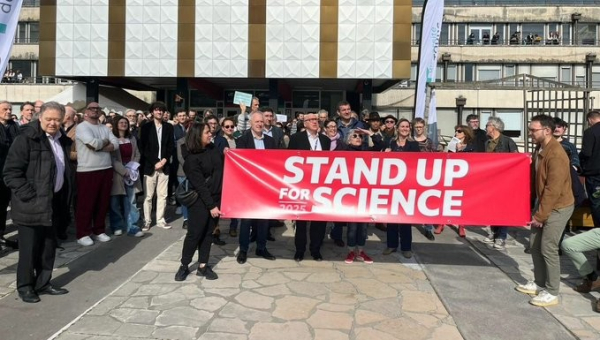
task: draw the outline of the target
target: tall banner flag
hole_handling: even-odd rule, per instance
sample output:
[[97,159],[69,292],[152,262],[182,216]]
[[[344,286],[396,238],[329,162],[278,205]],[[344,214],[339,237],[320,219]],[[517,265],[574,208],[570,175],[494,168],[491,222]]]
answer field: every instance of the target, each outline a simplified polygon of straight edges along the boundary
[[434,82],[436,78],[437,63],[437,59],[439,48],[439,41],[442,24],[444,5],[444,0],[426,0],[424,4],[421,23],[422,27],[419,48],[419,60],[417,72],[417,82],[415,100],[415,117],[424,118],[427,89],[427,83]]
[[0,76],[4,75],[8,62],[18,22],[20,12],[22,4],[22,0],[12,0],[10,1],[0,1]]
[[437,118],[437,105],[435,89],[432,89],[431,91],[429,108],[428,123],[428,136],[432,142],[434,150],[437,150],[438,144]]

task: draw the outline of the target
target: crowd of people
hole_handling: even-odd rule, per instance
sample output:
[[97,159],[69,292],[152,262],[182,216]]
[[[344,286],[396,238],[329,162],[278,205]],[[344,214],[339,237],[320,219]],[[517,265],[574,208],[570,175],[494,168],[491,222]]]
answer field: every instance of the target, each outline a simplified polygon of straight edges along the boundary
[[[324,110],[299,115],[288,123],[276,121],[275,110],[261,107],[258,98],[254,98],[249,108],[241,103],[239,115],[219,119],[210,109],[200,113],[182,110],[172,116],[163,102],[152,103],[147,113],[128,109],[123,115],[114,112],[104,113],[97,102],[90,102],[80,114],[71,107],[39,101],[21,104],[20,119],[14,120],[10,102],[0,101],[0,163],[3,179],[0,183],[0,209],[5,215],[0,221],[0,247],[18,248],[17,291],[24,302],[38,302],[40,294],[66,294],[65,289],[52,286],[50,282],[57,242],[67,239],[67,227],[74,222],[78,244],[85,247],[123,235],[141,237],[153,227],[171,229],[164,212],[168,203],[172,205],[180,184],[195,193],[194,200],[177,209],[183,216],[183,228],[187,229],[182,251],[181,264],[175,275],[175,281],[183,281],[190,273],[189,265],[198,251],[197,275],[212,280],[219,278],[208,263],[211,244],[225,244],[220,238],[219,220],[221,213],[224,154],[227,149],[278,149],[328,151],[434,152],[439,151],[427,136],[427,126],[423,119],[408,120],[390,115],[382,117],[376,112],[355,113],[347,101],[339,102],[334,116]],[[558,303],[559,247],[574,261],[585,281],[574,289],[584,292],[600,288],[600,280],[582,252],[600,248],[600,234],[594,230],[563,240],[565,227],[575,207],[585,196],[574,180],[583,174],[595,224],[600,220],[600,111],[591,111],[587,117],[590,127],[585,131],[581,153],[566,138],[568,124],[560,119],[542,115],[533,117],[528,128],[529,135],[538,147],[532,155],[533,201],[530,248],[535,268],[535,280],[515,287],[518,291],[536,295],[530,303],[546,307]],[[484,129],[480,128],[479,116],[472,114],[467,117],[465,125],[456,125],[454,137],[457,142],[451,152],[519,152],[515,142],[504,134],[504,124],[499,117],[490,117]],[[243,219],[230,219],[228,235],[238,238],[237,263],[244,264],[247,260],[251,242],[256,242],[255,255],[268,260],[277,259],[266,247],[274,239],[269,229],[284,225],[282,221]],[[350,220],[334,223],[329,236],[338,247],[347,247],[346,263],[360,262],[374,263],[366,246],[368,225]],[[307,248],[314,261],[322,261],[321,248],[327,232],[327,221],[295,221],[295,261],[303,261]],[[406,258],[412,257],[412,225],[399,223],[376,226],[386,232],[386,246],[383,256],[399,251]],[[500,251],[505,247],[508,227],[491,225],[489,236],[484,241]],[[10,201],[12,222],[18,227],[18,241],[5,239],[6,211]],[[446,226],[423,225],[424,235],[433,242]],[[137,195],[143,196],[143,219],[137,204]],[[465,226],[456,226],[459,236],[466,237]],[[104,225],[108,214],[109,226]]]

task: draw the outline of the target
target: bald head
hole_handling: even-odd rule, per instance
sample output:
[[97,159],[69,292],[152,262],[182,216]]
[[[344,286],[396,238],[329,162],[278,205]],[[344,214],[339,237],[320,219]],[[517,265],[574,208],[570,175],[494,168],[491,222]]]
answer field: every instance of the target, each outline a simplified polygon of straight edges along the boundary
[[69,106],[65,106],[65,115],[63,121],[63,125],[66,127],[68,127],[74,124],[75,122],[74,118],[76,114],[76,110],[73,108]]

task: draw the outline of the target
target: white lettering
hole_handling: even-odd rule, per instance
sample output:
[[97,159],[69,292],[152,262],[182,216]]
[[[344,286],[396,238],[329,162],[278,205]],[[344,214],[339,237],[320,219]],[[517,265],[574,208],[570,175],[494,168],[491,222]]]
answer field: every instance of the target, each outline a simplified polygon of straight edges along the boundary
[[285,162],[285,170],[295,175],[291,177],[284,175],[283,180],[287,183],[291,184],[295,184],[300,183],[303,179],[304,174],[301,168],[297,167],[296,168],[296,164],[304,164],[304,158],[297,156],[293,156],[288,158]]
[[379,166],[379,159],[372,158],[370,167],[368,167],[364,159],[358,157],[354,165],[354,170],[352,184],[355,185],[360,185],[365,183],[361,183],[361,174],[368,184],[372,185],[376,185]]
[[343,158],[336,157],[333,161],[331,165],[327,176],[324,183],[327,184],[332,184],[334,180],[340,180],[341,184],[348,185],[350,184],[350,181],[347,167],[346,160]]
[[462,212],[460,209],[453,209],[454,206],[458,208],[462,207],[462,201],[454,198],[463,198],[463,190],[448,190],[444,192],[443,206],[442,210],[444,216],[460,217]]
[[288,190],[288,188],[281,188],[279,194],[279,198],[280,200],[287,196]]
[[430,197],[434,197],[441,198],[441,191],[432,189],[431,190],[427,190],[420,195],[418,199],[418,208],[421,213],[426,216],[435,216],[439,215],[439,208],[430,209],[427,205],[427,201]]
[[394,189],[392,193],[391,210],[391,215],[399,215],[399,205],[407,216],[413,216],[415,211],[416,190],[412,189],[408,190],[408,194],[406,197],[400,189]]
[[[370,210],[371,214],[383,215],[387,214],[387,208],[388,200],[387,196],[389,195],[389,189],[374,189],[371,191]],[[380,209],[380,205],[386,206]],[[386,197],[380,197],[384,195]]]
[[[448,159],[446,165],[445,169],[444,182],[444,186],[451,187],[455,178],[462,178],[466,176],[469,170],[469,165],[467,161],[460,159]],[[455,172],[455,168],[459,168],[456,170]]]
[[[383,160],[381,178],[381,185],[391,185],[389,186],[397,185],[403,182],[406,177],[407,167],[405,162],[399,159],[388,158]],[[394,178],[391,178],[392,171],[392,167],[396,168],[398,172]]]
[[324,157],[308,157],[306,161],[307,164],[311,164],[313,165],[312,169],[311,180],[311,184],[318,184],[319,182],[321,166],[327,164],[329,159],[330,158]]
[[431,178],[427,179],[426,177],[427,169],[427,159],[419,159],[417,169],[416,179],[418,184],[425,187],[432,187],[436,185],[440,182],[441,178],[443,163],[443,159],[435,159],[433,164]]

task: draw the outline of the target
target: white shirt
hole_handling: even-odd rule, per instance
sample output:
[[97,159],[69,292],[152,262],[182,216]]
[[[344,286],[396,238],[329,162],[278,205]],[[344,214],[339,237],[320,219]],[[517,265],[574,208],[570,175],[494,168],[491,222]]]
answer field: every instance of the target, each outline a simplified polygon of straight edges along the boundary
[[51,136],[50,134],[46,133],[54,155],[56,166],[56,172],[54,190],[55,193],[59,191],[62,187],[64,183],[65,161],[65,157],[64,152],[62,146],[59,141],[59,139],[62,135],[60,131],[54,135],[56,136]]
[[319,135],[318,133],[313,136],[307,131],[308,138],[311,149],[311,150],[315,150],[322,151],[322,147],[320,142]]

